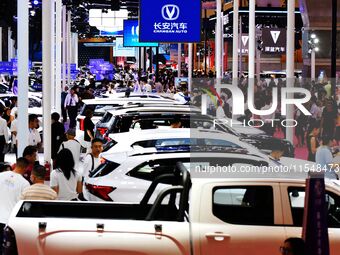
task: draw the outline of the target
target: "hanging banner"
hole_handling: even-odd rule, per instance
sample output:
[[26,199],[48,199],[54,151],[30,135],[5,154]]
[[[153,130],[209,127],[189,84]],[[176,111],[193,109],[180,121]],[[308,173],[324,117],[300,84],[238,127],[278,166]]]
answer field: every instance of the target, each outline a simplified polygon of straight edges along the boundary
[[124,38],[123,36],[124,43],[124,47],[157,47],[160,45],[157,43],[148,43],[140,42],[139,39],[139,31],[138,20],[136,19],[132,19],[130,20],[124,20]]
[[[240,42],[242,45],[241,49],[238,49],[239,54],[241,50],[242,54],[248,54],[249,48],[249,35],[247,34],[241,34],[243,35],[239,36],[239,44],[240,46]],[[241,42],[240,41],[241,39]]]
[[281,54],[286,52],[286,29],[282,28],[263,28],[262,31],[263,51],[263,53],[268,53],[273,54],[278,53],[276,54]]
[[189,0],[185,1],[181,0],[164,0],[160,1],[148,0],[140,0],[140,14],[139,27],[140,25],[139,38],[141,42],[175,42],[179,43],[190,42],[201,42],[201,13],[202,9],[200,0]]

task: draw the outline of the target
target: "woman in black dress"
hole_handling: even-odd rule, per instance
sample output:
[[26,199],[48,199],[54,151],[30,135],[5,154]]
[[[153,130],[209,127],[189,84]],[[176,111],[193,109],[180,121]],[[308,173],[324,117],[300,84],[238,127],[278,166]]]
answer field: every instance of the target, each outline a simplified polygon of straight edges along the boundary
[[309,132],[307,132],[307,137],[306,142],[307,140],[308,154],[308,161],[316,162],[315,161],[315,157],[316,151],[319,146],[319,142],[320,126],[320,122],[318,121],[312,121],[310,124],[309,128]]

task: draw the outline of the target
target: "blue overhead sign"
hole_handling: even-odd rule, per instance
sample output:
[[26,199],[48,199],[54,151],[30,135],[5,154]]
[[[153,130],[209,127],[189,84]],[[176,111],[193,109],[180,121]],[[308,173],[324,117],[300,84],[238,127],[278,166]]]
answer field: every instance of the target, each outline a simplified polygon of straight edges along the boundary
[[124,38],[123,36],[124,42],[124,47],[157,47],[159,46],[158,43],[148,43],[140,42],[139,39],[139,29],[138,20],[136,19],[132,19],[130,20],[124,20]]
[[201,0],[160,0],[156,1],[152,0],[140,0],[140,12],[139,27],[140,25],[139,38],[141,42],[174,42],[178,43],[185,42],[201,42]]

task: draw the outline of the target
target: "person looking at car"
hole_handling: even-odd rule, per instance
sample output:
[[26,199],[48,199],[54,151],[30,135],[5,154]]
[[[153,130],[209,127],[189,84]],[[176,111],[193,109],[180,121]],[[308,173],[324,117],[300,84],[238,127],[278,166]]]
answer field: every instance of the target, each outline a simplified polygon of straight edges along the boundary
[[82,191],[81,175],[76,172],[74,168],[74,162],[72,152],[68,149],[62,149],[57,155],[55,163],[56,167],[51,173],[50,183],[50,187],[58,194],[58,200],[76,200],[78,196]]
[[338,177],[334,170],[331,166],[333,162],[333,156],[331,151],[332,141],[329,136],[325,136],[323,137],[322,138],[322,144],[321,146],[317,148],[316,155],[316,161],[317,165],[321,167],[322,170],[325,170],[325,177],[327,178],[334,179],[338,179]]
[[[26,180],[30,182],[30,176],[33,169],[35,165],[39,164],[39,162],[37,160],[37,148],[34,146],[28,146],[24,149],[23,154],[23,156],[28,162],[25,173],[24,172],[23,176]],[[13,170],[16,166],[15,163],[12,167]]]
[[95,126],[93,122],[92,123],[93,112],[91,109],[87,109],[85,113],[84,126],[84,140],[86,143],[87,153],[90,153],[91,151],[91,142],[94,138],[94,130]]
[[285,240],[283,245],[280,248],[280,253],[283,255],[305,255],[305,244],[304,239],[292,237],[294,238],[289,238]]
[[76,93],[76,89],[74,88],[75,87],[71,88],[65,99],[64,105],[65,111],[66,109],[70,120],[69,126],[70,128],[74,128],[76,127],[77,107],[79,101],[78,96]]
[[87,154],[85,157],[83,167],[83,176],[84,182],[86,181],[90,172],[97,168],[100,164],[100,155],[103,150],[103,142],[101,139],[97,138],[96,138],[92,140],[91,145],[91,153]]
[[17,202],[19,201],[20,196],[25,188],[29,187],[29,182],[24,179],[23,175],[26,171],[28,163],[25,158],[18,158],[16,161],[16,168],[12,171],[7,171],[0,173],[0,240],[2,243],[3,237],[3,230],[8,220],[12,210]]
[[30,178],[33,184],[25,189],[21,195],[20,198],[22,200],[55,200],[57,197],[57,193],[52,189],[48,186],[44,184],[46,172],[47,172],[44,166],[38,165],[34,166],[34,167]]

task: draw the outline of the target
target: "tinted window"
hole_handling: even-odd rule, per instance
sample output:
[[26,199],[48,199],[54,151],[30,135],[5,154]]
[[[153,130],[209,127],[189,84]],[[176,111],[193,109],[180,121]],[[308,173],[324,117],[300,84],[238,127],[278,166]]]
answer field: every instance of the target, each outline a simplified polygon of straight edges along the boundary
[[[288,193],[290,201],[293,223],[294,226],[302,226],[303,222],[304,209],[305,195],[305,188],[290,187],[288,189]],[[330,192],[326,192],[326,200],[328,211],[328,227],[335,228],[340,228],[340,197]]]
[[219,187],[214,189],[213,196],[213,214],[222,221],[232,224],[251,225],[268,225],[266,226],[274,225],[274,213],[273,194],[273,190],[271,186],[243,186],[241,187]]
[[97,168],[92,171],[90,171],[89,176],[90,177],[94,178],[104,176],[114,171],[120,164],[113,162],[109,161],[105,161],[107,162],[103,163],[97,167]]
[[142,164],[138,166],[134,169],[130,171],[127,175],[134,177],[151,181],[155,179],[155,177],[156,177],[162,174],[171,173],[175,170],[175,165],[176,161],[187,162],[191,160],[187,158],[185,159],[176,159],[175,161],[170,159],[152,160]]

